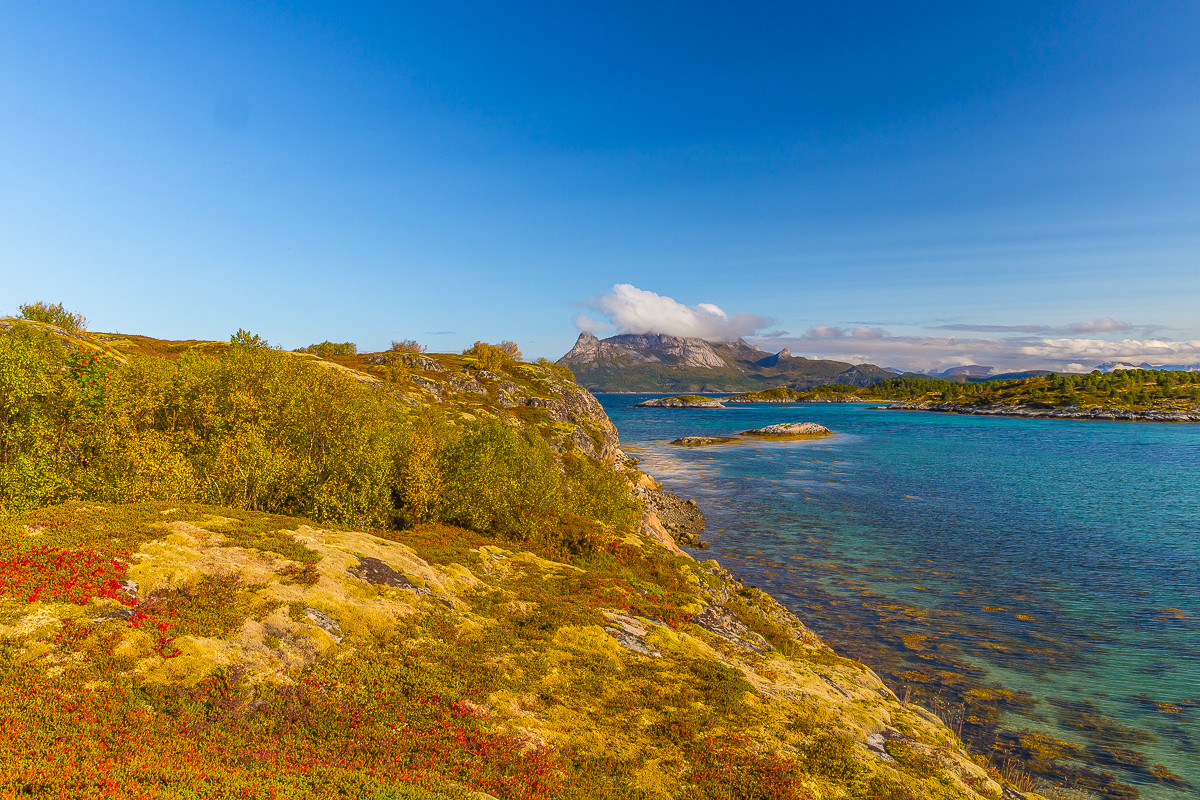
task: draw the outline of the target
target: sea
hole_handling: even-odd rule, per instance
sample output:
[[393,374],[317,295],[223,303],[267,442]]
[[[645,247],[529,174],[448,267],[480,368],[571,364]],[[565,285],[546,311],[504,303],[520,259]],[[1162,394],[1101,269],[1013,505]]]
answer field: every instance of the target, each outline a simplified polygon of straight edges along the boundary
[[[724,409],[660,409],[632,407],[652,395],[598,394],[627,451],[671,492],[696,500],[707,517],[706,548],[690,551],[699,559],[716,558],[743,581],[775,595],[836,650],[871,666],[897,694],[937,712],[969,745],[1021,785],[1066,787],[1058,796],[1163,800],[1200,797],[1200,425],[998,418],[883,409],[863,404],[732,405]],[[826,425],[835,435],[816,439],[773,442],[753,439],[695,449],[672,445],[670,440],[687,435],[733,434],[773,423],[807,421]]]

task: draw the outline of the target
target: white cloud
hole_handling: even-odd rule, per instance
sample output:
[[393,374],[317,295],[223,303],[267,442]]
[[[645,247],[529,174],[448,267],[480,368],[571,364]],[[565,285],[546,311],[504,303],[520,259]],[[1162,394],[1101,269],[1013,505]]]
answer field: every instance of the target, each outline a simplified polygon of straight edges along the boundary
[[577,314],[574,320],[574,324],[579,331],[595,334],[606,326],[603,322],[596,320],[581,312]]
[[1068,327],[1068,331],[1072,333],[1097,333],[1132,330],[1133,325],[1127,322],[1122,322],[1115,320],[1111,317],[1103,317],[1084,322],[1074,323]]
[[1074,360],[1115,360],[1160,363],[1164,361],[1177,362],[1181,361],[1190,362],[1200,360],[1200,340],[1176,341],[1157,339],[1142,340],[1126,339],[1116,342],[1099,339],[1063,339],[1047,339],[1021,347],[1018,352],[1026,356],[1059,359],[1068,357]]
[[1134,326],[1130,323],[1115,320],[1111,317],[1099,317],[1088,321],[1073,323],[1064,327],[1041,324],[1010,325],[990,324],[960,323],[937,325],[935,329],[955,331],[984,333],[1039,334],[1045,335],[1083,333],[1102,333],[1133,330]]
[[[586,303],[587,307],[606,316],[609,323],[621,333],[650,333],[686,337],[697,337],[713,341],[728,341],[751,335],[773,324],[770,318],[744,313],[729,315],[717,305],[704,303],[689,307],[671,298],[627,284],[616,284],[610,293],[592,298]],[[586,330],[585,324],[600,325],[596,320],[581,314],[575,321],[580,330]]]
[[1125,339],[1118,341],[1078,337],[1045,338],[1028,336],[967,338],[932,336],[890,336],[877,329],[869,329],[876,337],[860,336],[832,326],[816,325],[802,337],[759,337],[755,342],[769,351],[786,346],[799,355],[915,370],[938,370],[954,366],[972,364],[992,366],[996,373],[1036,369],[1087,373],[1103,362],[1120,361],[1138,364],[1145,362],[1155,365],[1200,363],[1200,340],[1174,341],[1162,339]]
[[849,330],[837,327],[822,325],[814,325],[809,328],[802,338],[813,341],[826,341],[824,340],[850,338],[858,340],[871,340],[883,338],[886,334],[881,328],[859,325]]
[[857,325],[851,332],[852,338],[863,340],[871,340],[883,338],[886,334],[882,329],[863,325]]
[[845,338],[845,329],[823,325],[814,325],[809,328],[802,338],[814,341],[818,341]]

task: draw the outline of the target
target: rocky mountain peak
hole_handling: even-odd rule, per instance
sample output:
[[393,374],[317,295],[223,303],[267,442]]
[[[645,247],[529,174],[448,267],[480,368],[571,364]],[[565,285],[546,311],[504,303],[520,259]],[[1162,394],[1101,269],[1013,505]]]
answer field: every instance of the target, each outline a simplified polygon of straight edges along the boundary
[[588,366],[603,362],[634,364],[667,363],[675,365],[693,367],[726,368],[730,366],[715,350],[712,344],[702,339],[661,334],[621,334],[601,340],[589,333],[585,332],[580,334],[574,347],[558,361],[571,366]]

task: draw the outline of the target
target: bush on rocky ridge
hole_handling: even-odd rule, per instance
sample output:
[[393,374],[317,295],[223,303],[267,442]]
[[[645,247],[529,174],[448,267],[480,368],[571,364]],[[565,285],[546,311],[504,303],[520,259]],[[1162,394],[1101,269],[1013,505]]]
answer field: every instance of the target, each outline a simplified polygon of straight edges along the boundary
[[61,303],[51,304],[41,301],[30,304],[23,304],[19,306],[22,318],[33,321],[55,325],[70,332],[80,332],[86,330],[86,318],[80,314],[67,311]]

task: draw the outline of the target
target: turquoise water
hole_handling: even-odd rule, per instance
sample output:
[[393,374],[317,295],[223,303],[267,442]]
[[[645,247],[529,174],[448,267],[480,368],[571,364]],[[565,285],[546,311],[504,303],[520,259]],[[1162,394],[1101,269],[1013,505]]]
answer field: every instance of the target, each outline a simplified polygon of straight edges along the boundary
[[[738,406],[722,410],[631,409],[644,395],[599,395],[629,451],[668,488],[697,501],[710,520],[704,536],[712,546],[696,556],[717,558],[744,580],[776,595],[837,649],[871,665],[898,693],[932,706],[997,763],[1020,758],[1026,770],[1108,798],[1200,798],[1200,425],[1184,425],[986,418],[823,404]],[[691,449],[668,446],[679,435],[733,433],[779,421],[817,421],[838,433],[832,438],[774,443],[758,441]]]

